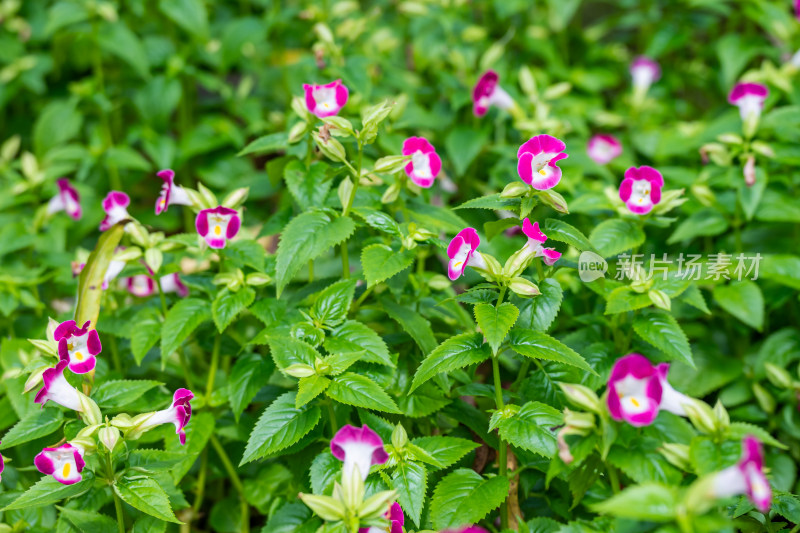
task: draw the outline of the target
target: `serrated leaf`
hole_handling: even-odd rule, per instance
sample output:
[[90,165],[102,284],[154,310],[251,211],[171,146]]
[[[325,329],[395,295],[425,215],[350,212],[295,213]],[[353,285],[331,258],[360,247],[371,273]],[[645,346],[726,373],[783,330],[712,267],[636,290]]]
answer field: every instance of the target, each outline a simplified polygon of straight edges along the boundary
[[205,300],[197,298],[189,298],[178,301],[168,312],[162,328],[161,348],[162,354],[162,368],[167,358],[173,353],[200,324],[211,319],[211,311],[209,303]]
[[320,409],[316,406],[299,409],[295,407],[296,392],[290,391],[280,396],[265,410],[252,430],[240,465],[278,452],[296,443],[316,426],[321,417]]
[[208,23],[208,16],[205,5],[201,0],[160,0],[158,9],[184,30],[194,36],[201,39],[207,38],[209,32]]
[[92,399],[102,408],[115,408],[122,407],[131,403],[138,399],[146,392],[162,384],[161,382],[150,380],[114,380],[101,383],[92,393]]
[[754,424],[743,422],[732,422],[729,427],[729,431],[728,438],[739,441],[747,435],[751,435],[755,437],[764,444],[782,449],[787,449],[787,446],[776,439],[766,430]]
[[334,378],[326,391],[327,396],[341,403],[380,411],[399,414],[400,410],[390,396],[377,384],[369,378],[355,373],[347,372]]
[[80,482],[70,485],[63,485],[54,478],[50,476],[43,477],[7,506],[0,511],[4,511],[24,509],[35,507],[40,508],[83,493],[90,489],[94,482],[93,475],[88,471],[83,471],[83,478]]
[[607,219],[594,228],[589,237],[590,242],[602,257],[607,258],[632,249],[644,243],[645,239],[645,234],[639,225],[631,221],[619,219]]
[[508,496],[509,484],[507,478],[499,476],[486,479],[471,469],[457,469],[441,480],[436,488],[431,502],[430,517],[436,529],[440,530],[475,524],[484,518],[489,512],[498,507]]
[[321,524],[319,519],[313,515],[310,509],[304,504],[300,502],[294,502],[285,504],[273,513],[270,513],[268,522],[264,527],[261,533],[313,533],[317,531]]
[[248,406],[257,393],[266,383],[275,367],[271,360],[267,359],[256,353],[251,353],[240,356],[232,367],[228,389],[229,393],[229,399],[234,416],[237,422],[241,414]]
[[519,206],[520,202],[520,198],[502,198],[499,193],[490,195],[473,198],[455,207],[454,209],[483,209],[496,210],[514,208]]
[[510,417],[501,419],[496,423],[503,440],[517,447],[551,458],[556,454],[557,448],[555,428],[563,423],[561,413],[555,409],[540,402],[528,402],[521,407],[517,413]]
[[16,423],[3,437],[0,444],[0,449],[5,449],[19,445],[48,435],[56,431],[61,425],[63,421],[63,415],[62,411],[56,408],[45,408],[33,412]]
[[362,323],[354,320],[348,320],[333,330],[326,338],[324,345],[326,350],[333,353],[338,352],[342,353],[363,350],[361,360],[393,367],[395,366],[385,342],[374,330]]
[[538,284],[541,294],[530,301],[534,311],[533,322],[533,328],[540,331],[545,332],[549,329],[558,314],[563,298],[563,291],[558,281],[552,278],[547,278]]
[[412,440],[414,444],[427,452],[441,465],[441,468],[446,468],[454,464],[467,454],[479,446],[477,443],[469,440],[455,437],[443,436],[419,437]]
[[363,249],[361,257],[361,262],[364,275],[369,288],[392,277],[411,266],[414,260],[415,256],[414,252],[410,250],[404,250],[397,252],[390,247],[382,244],[373,244]]
[[327,449],[316,456],[312,462],[310,467],[309,474],[312,490],[314,494],[322,495],[329,494],[335,479],[342,470],[342,462],[331,454],[331,450]]
[[183,453],[154,449],[144,449],[140,448],[132,451],[129,456],[130,465],[133,466],[145,468],[149,470],[161,470],[170,469],[175,465],[185,459],[185,454]]
[[160,315],[157,309],[151,307],[147,307],[138,312],[132,320],[137,326],[132,329],[130,343],[131,351],[138,366],[142,361],[151,348],[156,345],[161,336],[163,326]]
[[506,302],[496,307],[492,305],[485,303],[478,304],[474,306],[474,314],[476,321],[492,349],[492,352],[496,354],[499,348],[509,331],[516,321],[519,315],[519,310],[512,303]]
[[641,294],[634,291],[628,286],[623,286],[615,289],[609,294],[606,303],[606,307],[605,314],[617,314],[644,308],[652,305],[652,302],[648,294]]
[[570,245],[581,251],[587,250],[594,251],[594,248],[589,240],[581,231],[569,224],[559,219],[554,219],[550,218],[545,220],[543,231],[548,238]]
[[345,320],[352,302],[356,285],[356,280],[343,280],[333,284],[321,291],[314,303],[310,311],[311,316],[318,321],[329,326],[336,326]]
[[213,319],[218,331],[222,333],[238,314],[248,307],[255,300],[255,291],[249,287],[241,287],[238,291],[233,292],[226,288],[222,289],[217,295],[212,304],[211,309]]
[[400,236],[400,231],[399,226],[395,220],[388,214],[378,210],[365,207],[353,207],[352,212],[365,221],[365,223],[371,227],[389,235]]
[[662,351],[672,360],[680,360],[693,367],[695,366],[693,360],[690,346],[687,338],[675,319],[669,314],[660,310],[651,310],[633,320],[633,329],[640,337]]
[[416,312],[398,304],[388,298],[381,298],[380,301],[381,308],[409,334],[420,348],[424,354],[429,353],[436,348],[437,344],[429,321]]
[[286,368],[294,364],[302,364],[313,365],[316,358],[319,357],[319,352],[313,347],[302,340],[291,337],[276,337],[268,336],[272,329],[268,328],[251,341],[255,344],[267,343],[270,348],[270,353],[277,367],[282,371]]
[[329,378],[315,374],[311,376],[302,378],[299,381],[298,391],[295,402],[295,406],[299,408],[305,405],[327,389],[331,382]]
[[425,497],[427,489],[427,472],[424,466],[414,462],[404,461],[398,465],[391,477],[391,488],[397,491],[397,499],[402,508],[404,513],[419,527]]
[[303,163],[298,160],[293,160],[284,167],[283,177],[290,192],[302,211],[313,207],[322,207],[331,187],[332,181],[328,175],[329,164],[321,162],[314,162],[308,170]]
[[164,521],[181,524],[182,522],[176,518],[173,512],[167,495],[162,488],[154,479],[145,477],[139,477],[132,479],[123,478],[116,481],[112,486],[116,494],[124,501],[139,511]]
[[516,352],[524,356],[536,359],[543,359],[558,362],[577,367],[595,374],[597,374],[578,353],[554,338],[542,332],[527,329],[517,328],[510,332],[509,339],[510,347]]
[[249,266],[259,271],[263,270],[266,256],[266,251],[264,247],[256,241],[248,239],[242,239],[227,243],[224,253],[224,259],[230,261],[238,268],[242,268]]
[[669,521],[674,518],[678,501],[677,488],[655,483],[647,483],[629,487],[608,499],[591,506],[595,511],[617,517],[660,522]]
[[65,518],[78,530],[82,533],[108,533],[117,530],[117,522],[109,517],[98,512],[84,511],[63,507],[58,508],[60,516]]
[[755,282],[748,280],[730,282],[726,285],[716,285],[713,290],[713,298],[724,310],[749,326],[759,331],[763,329],[765,304],[763,295],[761,290]]
[[662,442],[649,438],[641,438],[629,443],[624,446],[620,445],[613,445],[606,459],[630,478],[639,483],[652,482],[658,482],[668,484],[679,484],[682,477],[681,472],[666,460],[657,450]]
[[355,231],[355,224],[352,219],[345,216],[336,216],[324,211],[308,211],[294,218],[283,230],[277,250],[276,276],[277,292],[278,296],[301,268],[324,253],[332,247],[346,240]]
[[288,145],[288,134],[285,132],[277,132],[260,137],[251,142],[242,150],[236,156],[244,156],[252,153],[267,154],[285,150]]
[[443,342],[426,357],[416,371],[409,393],[413,392],[417,388],[436,375],[443,372],[448,372],[487,360],[491,355],[489,345],[483,343],[482,335],[475,333],[465,333],[450,338]]

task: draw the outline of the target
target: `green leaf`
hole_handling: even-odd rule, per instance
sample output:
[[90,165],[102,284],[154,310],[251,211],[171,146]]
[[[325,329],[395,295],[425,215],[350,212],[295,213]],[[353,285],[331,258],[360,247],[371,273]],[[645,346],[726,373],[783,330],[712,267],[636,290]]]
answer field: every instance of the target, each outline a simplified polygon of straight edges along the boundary
[[691,349],[687,338],[674,317],[662,310],[650,310],[634,320],[633,329],[640,337],[662,351],[672,360],[680,360],[694,367]]
[[136,314],[132,321],[137,326],[131,330],[131,337],[130,341],[131,351],[137,364],[139,366],[146,355],[156,344],[160,339],[163,325],[159,311],[152,307],[146,307]]
[[211,309],[212,317],[219,332],[222,333],[234,319],[236,316],[253,303],[255,296],[255,291],[249,287],[241,287],[238,291],[233,292],[226,288],[222,289],[217,295],[212,304]]
[[[76,110],[76,101],[67,101],[55,100],[48,103],[39,114],[33,128],[33,143],[36,154],[40,161],[50,150],[59,146],[73,138],[80,132],[83,121],[82,114]],[[70,9],[77,9],[76,5]]]
[[406,307],[400,305],[388,298],[380,298],[380,307],[394,320],[413,338],[424,354],[429,353],[436,348],[437,344],[429,321],[416,312]]
[[524,356],[536,359],[542,359],[559,362],[586,370],[596,375],[596,373],[580,355],[570,348],[554,338],[542,332],[527,329],[517,328],[512,330],[509,336],[510,347],[516,352]]
[[496,307],[487,303],[481,303],[474,306],[474,313],[476,321],[491,347],[492,352],[496,354],[499,348],[509,331],[516,321],[519,315],[519,310],[512,303],[506,302]]
[[455,170],[456,176],[462,176],[479,153],[488,140],[489,134],[489,129],[478,130],[472,127],[466,126],[457,126],[451,130],[445,140],[445,146],[449,160],[452,164]]
[[378,210],[365,207],[353,207],[352,212],[364,221],[368,225],[373,228],[389,235],[400,236],[401,234],[399,226],[395,220],[388,214]]
[[47,476],[43,477],[10,504],[2,509],[3,512],[13,510],[25,509],[33,507],[41,508],[71,497],[84,493],[91,488],[94,482],[93,476],[90,471],[83,471],[83,478],[80,482],[70,485],[63,485],[51,476]]
[[275,368],[271,361],[256,353],[243,354],[238,358],[232,368],[228,388],[230,405],[237,423],[241,414],[248,406],[258,392],[266,383]]
[[520,202],[519,198],[502,198],[499,193],[473,198],[465,202],[454,208],[455,209],[485,209],[496,210],[513,208],[519,206]]
[[591,506],[595,511],[623,518],[661,522],[669,521],[673,519],[676,513],[676,508],[678,504],[678,494],[676,488],[656,483],[639,484],[628,488],[606,500]]
[[[301,502],[294,502],[285,504],[274,512],[270,513],[268,522],[260,533],[313,533],[317,531],[321,524],[319,519],[312,515],[311,511],[306,505]],[[315,489],[314,494],[319,494]]]
[[288,146],[288,134],[285,132],[277,132],[260,137],[250,143],[241,151],[236,155],[241,157],[252,153],[263,154],[269,154],[285,150]]
[[414,462],[404,461],[398,465],[393,474],[391,480],[391,488],[397,491],[397,500],[406,515],[419,527],[425,497],[427,489],[427,472],[424,466]]
[[498,507],[508,496],[509,484],[507,478],[499,475],[485,480],[481,475],[470,469],[461,468],[454,471],[441,480],[435,490],[430,506],[430,516],[435,528],[439,530],[474,524],[483,519],[489,512]]
[[563,242],[581,251],[589,250],[594,252],[594,248],[587,237],[581,231],[569,224],[559,219],[551,219],[545,219],[543,231],[548,238],[556,241]]
[[279,369],[283,371],[286,368],[294,364],[300,363],[309,365],[313,365],[317,357],[319,357],[319,352],[310,345],[303,341],[292,337],[272,337],[267,335],[272,331],[270,327],[258,334],[252,342],[255,344],[265,343],[269,345],[272,358]]
[[276,453],[296,443],[316,426],[322,416],[318,406],[299,408],[295,407],[296,392],[290,391],[280,396],[265,410],[252,430],[246,446],[240,466],[253,460]]
[[545,332],[549,329],[558,314],[563,298],[563,291],[558,281],[552,278],[547,278],[538,284],[541,294],[530,301],[534,311],[533,322],[533,328],[537,330]]
[[104,382],[95,389],[92,394],[92,399],[102,408],[118,408],[130,404],[139,398],[146,392],[164,383],[151,380],[113,380]]
[[203,323],[211,319],[211,311],[207,300],[196,298],[187,298],[181,300],[169,310],[162,328],[161,348],[162,354],[162,368],[167,357],[177,350],[184,341]]
[[34,411],[15,424],[3,437],[0,445],[0,449],[6,449],[49,435],[59,429],[63,421],[63,416],[62,411],[56,408],[45,408],[43,409]]
[[618,468],[626,475],[638,483],[653,482],[659,482],[667,484],[679,484],[683,474],[675,467],[669,463],[657,449],[661,444],[660,440],[649,438],[641,438],[623,445],[613,445],[607,459],[611,464]]
[[310,315],[316,320],[325,325],[330,326],[336,326],[345,320],[352,303],[356,284],[356,280],[349,279],[337,282],[324,289],[317,297],[310,311]]
[[306,210],[312,207],[322,207],[333,183],[328,173],[329,165],[322,162],[315,162],[307,170],[304,164],[297,160],[292,160],[284,169],[283,176],[290,193],[302,210]]
[[400,410],[390,396],[377,384],[369,378],[355,373],[347,372],[334,378],[325,393],[331,398],[341,403],[391,413],[399,414]]
[[789,255],[774,255],[770,254],[763,257],[760,272],[762,277],[790,287],[796,290],[800,290],[800,257]]
[[331,382],[331,380],[327,377],[315,374],[311,376],[304,377],[299,380],[298,391],[295,402],[295,406],[299,408],[305,405],[327,389]]
[[765,305],[761,290],[755,282],[748,280],[734,281],[726,285],[716,285],[713,290],[713,298],[724,310],[749,326],[759,331],[763,329]]
[[443,436],[431,436],[413,439],[412,443],[424,450],[440,464],[440,468],[446,468],[454,464],[467,454],[479,446],[478,444],[470,440],[455,437]]
[[413,392],[418,387],[439,373],[451,371],[484,361],[491,356],[489,345],[483,343],[482,335],[478,333],[465,333],[450,338],[443,342],[426,357],[416,371],[409,393]]
[[528,402],[521,407],[517,413],[510,417],[501,419],[497,424],[502,439],[517,447],[551,458],[556,455],[557,449],[555,428],[563,423],[561,413],[555,409],[540,402]]
[[589,239],[591,243],[600,255],[605,258],[613,256],[634,248],[644,243],[645,239],[645,234],[639,225],[631,221],[619,219],[607,219],[594,228],[591,233]]
[[89,256],[84,267],[79,276],[77,298],[75,313],[75,321],[80,324],[90,321],[92,326],[96,328],[99,314],[101,300],[104,293],[102,289],[103,280],[114,252],[124,232],[124,224],[117,224],[100,235],[96,247]]
[[278,296],[299,270],[334,246],[346,240],[353,232],[356,224],[347,216],[335,216],[325,211],[308,211],[294,218],[284,229],[281,236],[277,251],[276,275],[277,291]]
[[128,479],[123,477],[113,484],[113,490],[122,500],[141,512],[167,522],[182,524],[175,516],[170,505],[169,498],[162,488],[154,479],[146,477],[139,477]]
[[257,270],[262,271],[264,267],[266,252],[263,246],[254,240],[242,239],[227,243],[224,253],[224,258],[233,262],[239,268],[249,266]]
[[631,289],[628,285],[615,288],[608,296],[606,303],[606,307],[605,314],[617,314],[635,310],[651,306],[652,302],[647,293],[642,294],[637,293]]
[[794,524],[800,523],[800,500],[794,495],[790,493],[776,490],[771,503],[771,507],[776,513],[785,518]]
[[342,462],[333,456],[330,450],[327,449],[316,456],[312,462],[309,471],[309,476],[313,493],[318,495],[329,494],[335,479],[339,474],[342,469]]
[[394,276],[412,265],[416,254],[410,250],[402,250],[398,252],[394,251],[391,247],[383,244],[374,244],[364,248],[361,257],[361,262],[364,275],[369,288]]
[[95,512],[84,511],[63,507],[58,508],[60,516],[65,518],[77,529],[82,533],[108,533],[117,530],[117,521],[105,515]]
[[142,43],[135,33],[120,19],[115,22],[103,24],[98,36],[98,43],[103,50],[118,57],[130,65],[136,72],[141,77],[146,79],[150,77],[149,68],[149,63],[146,51]]
[[187,32],[198,38],[205,38],[209,35],[208,20],[208,15],[204,4],[202,0],[160,0],[159,5],[159,9],[177,25]]
[[728,432],[728,438],[737,441],[739,441],[748,435],[754,436],[765,445],[773,446],[782,449],[787,449],[787,446],[776,439],[766,430],[754,424],[743,422],[732,422],[729,427]]
[[689,241],[699,236],[711,236],[720,235],[728,229],[728,223],[723,215],[713,208],[705,208],[694,213],[679,224],[673,233],[667,240],[667,244]]
[[348,320],[332,330],[326,338],[324,345],[327,351],[333,353],[344,353],[364,350],[360,360],[393,367],[395,366],[385,342],[374,330],[362,323],[354,320]]

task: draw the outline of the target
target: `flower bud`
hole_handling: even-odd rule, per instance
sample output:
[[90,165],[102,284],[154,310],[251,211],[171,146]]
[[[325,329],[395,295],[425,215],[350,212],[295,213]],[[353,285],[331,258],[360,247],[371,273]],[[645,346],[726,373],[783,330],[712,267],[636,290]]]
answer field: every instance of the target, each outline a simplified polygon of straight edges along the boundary
[[42,375],[49,367],[45,365],[33,371],[32,371],[30,375],[26,381],[23,389],[23,393],[26,393],[36,388],[41,384],[42,380]]
[[347,119],[339,116],[330,116],[320,119],[326,124],[332,126],[329,131],[332,135],[339,136],[351,136],[355,135],[352,125]]
[[522,196],[526,194],[530,191],[531,187],[524,183],[520,181],[514,181],[505,186],[503,190],[500,194],[500,198],[514,198]]
[[387,507],[396,499],[397,493],[393,490],[382,491],[375,494],[364,501],[360,506],[358,510],[358,516],[364,520],[368,520],[377,518],[381,518],[385,515]]
[[520,86],[525,93],[530,96],[534,96],[537,91],[537,87],[535,79],[529,67],[528,66],[524,66],[520,68],[518,77]]
[[725,133],[718,136],[718,140],[723,143],[730,144],[741,145],[744,141],[741,136],[733,133]]
[[126,224],[125,229],[135,243],[142,247],[149,247],[149,235],[145,227],[137,221],[132,220]]
[[533,297],[541,294],[536,284],[522,277],[513,277],[508,284],[509,289],[516,294],[523,297]]
[[565,407],[564,412],[564,421],[566,425],[582,432],[595,428],[595,416],[590,413],[585,413],[572,411]]
[[701,154],[711,159],[716,164],[722,166],[726,166],[730,164],[731,160],[731,156],[727,147],[720,143],[713,142],[705,144],[701,148]]
[[77,437],[86,438],[91,438],[100,428],[105,426],[103,426],[98,424],[94,425],[86,426],[77,433]]
[[353,511],[357,510],[362,504],[365,491],[364,478],[361,474],[359,464],[354,464],[352,475],[342,475],[342,501],[347,509]]
[[534,256],[534,252],[526,244],[523,247],[510,256],[503,268],[503,273],[506,278],[509,279],[517,277],[529,266]]
[[112,426],[122,429],[123,431],[127,431],[135,425],[133,420],[127,413],[123,413],[114,417],[110,422]]
[[[299,96],[293,96],[291,103],[291,107],[297,116],[301,118],[304,122],[308,122],[309,117],[310,119],[310,114],[306,106],[304,99]],[[307,124],[303,124],[304,129]],[[291,133],[290,136],[291,139]]]
[[349,206],[350,198],[354,187],[353,183],[349,177],[345,177],[340,183],[337,190],[338,197],[343,207]]
[[403,170],[410,160],[410,156],[387,156],[379,159],[375,162],[374,169],[375,172],[391,174]]
[[209,204],[203,196],[202,194],[195,190],[187,187],[182,187],[189,198],[192,205],[196,209],[211,209],[218,206],[215,204]]
[[84,421],[89,425],[102,424],[102,415],[99,408],[94,400],[91,399],[79,391],[77,391],[79,398]]
[[770,145],[764,142],[760,141],[753,141],[751,144],[751,148],[756,152],[768,158],[774,158],[776,154],[773,149]]
[[160,249],[156,248],[148,248],[145,252],[145,261],[148,267],[152,270],[154,274],[158,272],[162,266],[163,260],[163,254]]
[[371,126],[376,126],[382,122],[388,116],[392,109],[394,103],[391,103],[387,100],[371,107],[366,110],[363,115],[362,123],[365,129],[369,128]]
[[569,214],[568,204],[562,195],[550,189],[551,190],[538,191],[538,196],[543,203],[549,206],[558,212],[566,214]]
[[317,495],[300,493],[298,496],[315,514],[324,520],[331,521],[336,521],[341,520],[345,517],[346,511],[344,507],[340,501],[332,497],[328,496]]
[[668,295],[664,291],[656,289],[648,290],[648,295],[652,303],[657,307],[664,309],[668,311],[671,309],[671,301]]
[[77,436],[70,440],[70,444],[83,450],[83,453],[94,451],[96,445],[94,439],[89,436]]
[[760,113],[750,112],[744,120],[743,125],[743,132],[746,139],[751,139],[755,134],[758,128],[760,117]]
[[400,187],[397,183],[393,183],[393,184],[389,186],[382,196],[381,201],[384,204],[392,203],[396,200],[399,195]]
[[716,418],[710,406],[701,400],[691,398],[691,401],[684,402],[682,405],[688,417],[697,430],[702,433],[709,434],[716,432],[717,428]]
[[778,388],[787,389],[792,388],[792,378],[789,372],[785,369],[771,363],[765,363],[766,376],[769,381]]
[[754,383],[752,387],[755,396],[761,408],[767,413],[773,413],[776,406],[776,401],[766,389],[758,383]]
[[603,407],[601,402],[596,393],[587,387],[579,384],[563,383],[559,382],[558,384],[564,393],[568,401],[577,407],[599,414],[603,413]]
[[9,162],[15,158],[19,150],[21,143],[21,137],[18,135],[14,135],[5,141],[0,148],[0,159],[6,162]]
[[727,430],[730,425],[730,418],[728,413],[726,409],[720,400],[717,401],[713,409],[713,412],[717,422],[716,426],[718,430],[723,431]]
[[246,284],[249,286],[257,287],[266,285],[272,282],[272,279],[269,275],[257,272],[254,272],[246,275]]
[[116,261],[125,262],[129,262],[137,259],[142,256],[142,252],[141,248],[134,246],[129,246],[117,252],[113,255],[112,260]]
[[673,465],[683,470],[689,470],[690,462],[689,456],[690,450],[689,446],[676,443],[664,443],[657,450]]
[[397,450],[401,450],[405,447],[408,442],[408,436],[406,431],[401,424],[397,424],[394,429],[392,433],[391,440],[392,444]]
[[550,100],[557,99],[567,94],[571,91],[572,87],[571,83],[567,82],[562,82],[549,86],[544,92],[543,97]]
[[695,184],[691,186],[691,191],[703,205],[708,206],[712,205],[715,201],[715,195],[711,189],[707,185],[703,184]]
[[447,289],[452,286],[452,282],[445,276],[440,274],[434,274],[428,281],[428,286],[432,289],[438,291],[442,291]]
[[300,363],[290,365],[283,370],[284,373],[293,377],[300,378],[309,377],[315,374],[314,368],[309,365]]
[[307,131],[310,126],[305,122],[302,121],[295,124],[290,130],[288,136],[288,144],[294,144],[301,140]]
[[107,426],[103,427],[99,430],[98,437],[99,441],[104,445],[109,452],[112,452],[118,442],[120,438],[120,430],[113,426]]
[[344,162],[346,159],[346,153],[342,144],[337,140],[331,137],[324,139],[317,130],[312,135],[318,147],[323,154],[330,159],[335,161]]
[[223,200],[221,205],[233,209],[238,209],[246,200],[249,194],[249,187],[242,187],[234,190],[226,196]]
[[212,191],[206,187],[200,182],[198,182],[198,191],[203,200],[203,206],[207,205],[211,208],[217,207],[219,204],[216,197]]

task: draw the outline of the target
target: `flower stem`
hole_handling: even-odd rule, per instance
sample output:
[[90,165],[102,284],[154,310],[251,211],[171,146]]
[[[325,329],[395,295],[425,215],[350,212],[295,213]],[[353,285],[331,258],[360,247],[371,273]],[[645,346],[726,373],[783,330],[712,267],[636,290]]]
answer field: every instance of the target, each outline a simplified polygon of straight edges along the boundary
[[242,527],[241,532],[246,533],[249,531],[249,507],[245,495],[244,486],[224,448],[219,441],[216,436],[212,434],[210,438],[211,443],[218,455],[228,475],[231,482],[236,490],[239,494],[242,508]]
[[608,463],[607,469],[612,490],[615,494],[620,492],[620,486],[619,477],[616,468]]
[[[503,409],[504,405],[498,358],[493,355],[492,363],[495,393],[496,406],[498,410]],[[499,439],[498,460],[498,472],[500,476],[507,476],[507,445],[498,434]],[[501,529],[506,529],[508,525],[507,501],[504,499],[500,507]],[[504,294],[505,288],[502,289],[498,304]]]
[[122,504],[120,498],[117,494],[112,487],[112,495],[113,493],[117,521],[119,533],[125,533],[125,526],[123,510]]
[[197,486],[194,503],[192,507],[193,512],[197,513],[202,505],[204,494],[205,483],[207,470],[208,454],[207,448],[202,451],[201,463],[197,481]]
[[215,380],[215,376],[219,363],[220,347],[222,334],[218,333],[215,340],[212,352],[212,358],[207,381],[205,399],[207,406],[210,406],[211,398],[211,393],[212,395]]
[[155,281],[158,289],[161,305],[163,317],[166,318],[167,312],[167,306],[165,296],[160,282],[160,278],[157,276],[155,276]]
[[[345,161],[347,165],[353,172],[354,178],[353,187],[344,206],[343,204],[342,216],[347,216],[354,201],[359,184],[362,167],[362,162],[363,148],[359,140],[358,145],[357,168],[353,169],[351,165]],[[343,278],[347,280],[350,276],[350,271],[347,245],[349,239],[341,243],[341,251],[343,271]]]
[[338,430],[338,424],[336,418],[335,410],[332,401],[328,399],[327,404],[329,418],[329,422],[331,427],[331,433],[332,437],[335,436]]
[[115,370],[121,374],[122,372],[122,366],[116,339],[115,335],[111,335],[109,342],[111,349],[113,365]]

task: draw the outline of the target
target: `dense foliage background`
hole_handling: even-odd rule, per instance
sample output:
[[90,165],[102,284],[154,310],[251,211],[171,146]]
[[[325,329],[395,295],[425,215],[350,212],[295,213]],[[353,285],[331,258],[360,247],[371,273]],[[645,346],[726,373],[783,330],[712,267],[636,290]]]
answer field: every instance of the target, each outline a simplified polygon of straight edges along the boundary
[[[367,495],[394,489],[409,532],[479,524],[491,531],[798,531],[797,463],[799,459],[800,257],[800,90],[791,56],[800,46],[800,26],[790,1],[659,0],[336,1],[202,0],[0,1],[0,363],[2,367],[0,531],[234,531],[301,532],[351,530],[307,508],[297,494],[331,495],[342,464],[328,452],[331,437],[345,424],[368,425],[381,437],[391,458],[366,480]],[[665,412],[643,429],[609,418],[603,395],[613,362],[632,351],[671,365],[668,380],[677,391],[707,402],[687,419]],[[42,409],[32,401],[44,371],[57,361],[49,319],[90,318],[103,344],[94,373],[67,377],[103,411],[97,421],[50,403]],[[511,230],[526,217],[537,222],[562,257],[555,265],[528,265],[520,276],[542,293],[530,299],[503,275],[487,281],[471,268],[455,283],[447,278],[447,244],[465,226],[478,229],[481,251],[504,263],[527,239]],[[33,458],[44,448],[83,438],[85,427],[163,408],[182,386],[195,392],[184,447],[169,424],[140,434],[121,423],[90,435],[82,482],[64,486],[36,471]],[[737,462],[745,434],[763,442],[772,509],[762,514],[744,496],[718,500],[699,481]],[[542,133],[566,142],[562,181],[549,193],[498,194],[518,179],[516,154],[520,144]],[[647,217],[631,216],[617,194],[626,168],[654,166],[664,177],[663,202]],[[394,159],[409,136],[426,136],[441,157],[442,171],[430,189],[412,186]],[[242,228],[223,250],[209,249],[195,232],[195,212],[222,204],[239,209]],[[350,89],[347,104],[326,127],[304,107],[303,84],[325,84],[339,78]],[[740,79],[765,84],[770,91],[756,132],[750,131],[726,96]],[[493,70],[518,107],[473,115],[472,88],[485,70]],[[667,278],[616,279],[619,253],[672,258]],[[158,217],[153,211],[165,167],[175,170],[175,182],[194,192],[194,207],[174,205]],[[111,189],[128,193],[133,224],[101,232],[102,200]],[[189,290],[188,298],[153,288],[136,297],[118,282],[140,274],[155,279],[177,272]],[[662,75],[640,99],[632,94],[630,64],[640,54],[658,61]],[[602,166],[587,156],[587,141],[595,133],[613,134],[624,146],[621,156]],[[81,219],[46,210],[63,176],[79,191]],[[609,260],[607,277],[588,283],[578,278],[579,253],[588,249]],[[118,243],[125,245],[124,270],[105,292],[97,290]],[[693,281],[677,276],[679,254],[702,254],[703,274]],[[736,255],[760,256],[758,275],[736,280]],[[575,403],[558,384],[581,384],[602,399]],[[705,275],[721,253],[734,258],[720,275]]]

